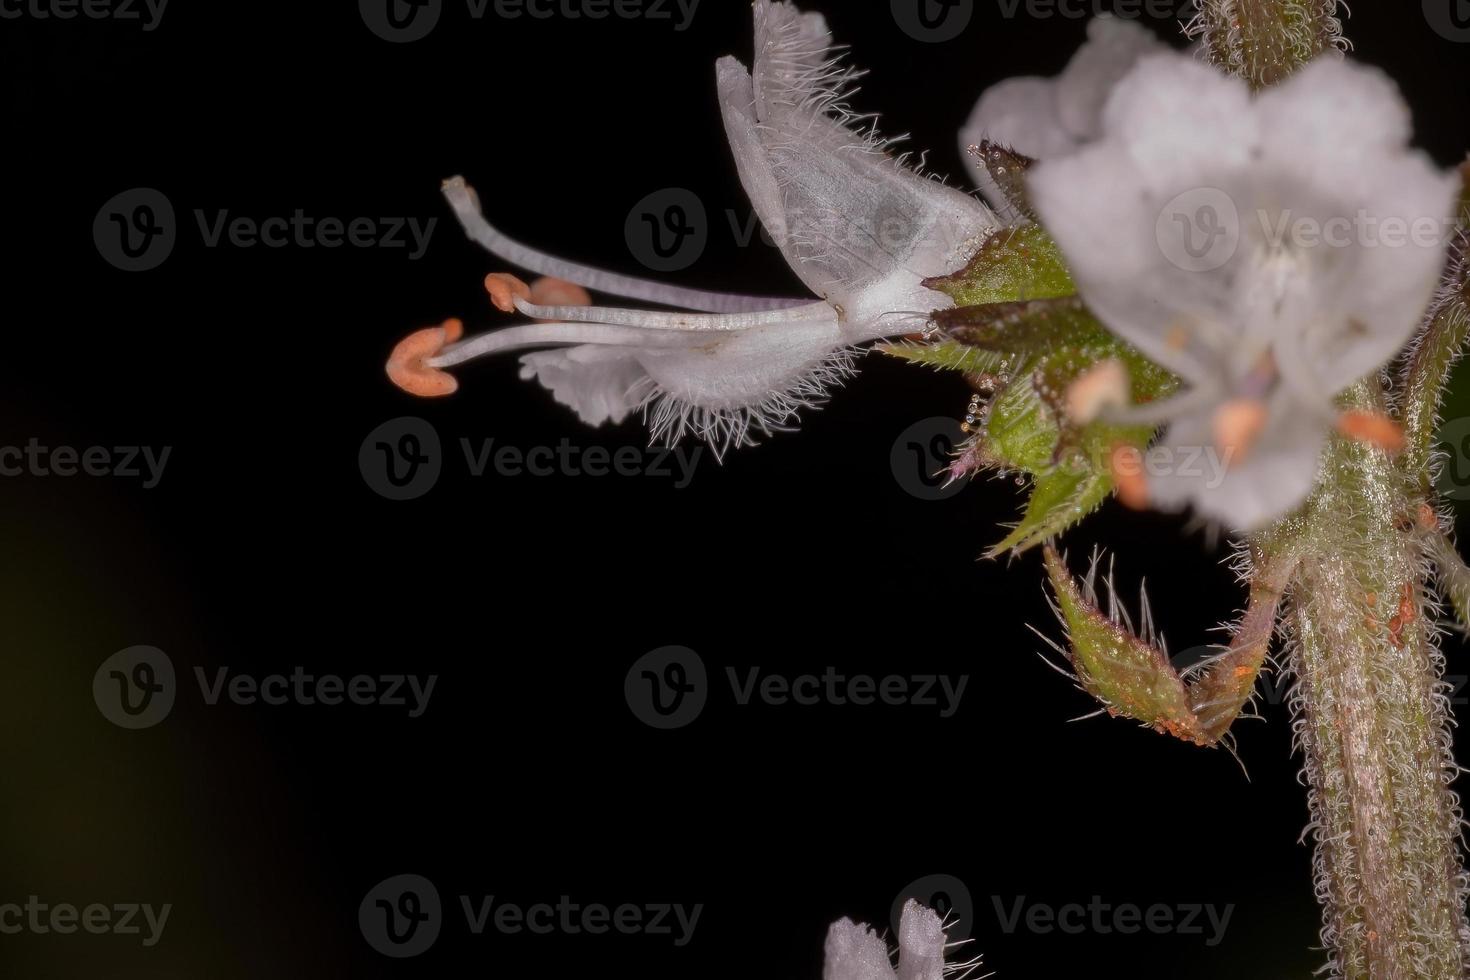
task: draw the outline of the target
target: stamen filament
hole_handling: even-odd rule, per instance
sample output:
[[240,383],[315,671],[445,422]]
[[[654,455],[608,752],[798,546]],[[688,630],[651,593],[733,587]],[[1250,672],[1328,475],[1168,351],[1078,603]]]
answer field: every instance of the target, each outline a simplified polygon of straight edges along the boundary
[[440,353],[424,362],[431,368],[450,367],[479,357],[510,350],[565,345],[596,344],[646,347],[693,347],[696,342],[683,332],[650,331],[628,326],[558,322],[520,325],[492,331],[446,347]]
[[443,193],[468,236],[498,258],[541,275],[562,279],[594,291],[655,304],[719,313],[737,313],[790,308],[806,304],[809,300],[749,296],[683,288],[641,278],[628,276],[558,258],[511,239],[489,224],[480,211],[474,193],[460,176],[444,181]]
[[722,314],[707,314],[651,311],[597,306],[544,306],[518,298],[515,302],[516,309],[526,316],[540,320],[628,325],[646,329],[723,332],[743,330],[758,326],[800,322],[836,321],[836,310],[829,304],[821,301],[788,310]]

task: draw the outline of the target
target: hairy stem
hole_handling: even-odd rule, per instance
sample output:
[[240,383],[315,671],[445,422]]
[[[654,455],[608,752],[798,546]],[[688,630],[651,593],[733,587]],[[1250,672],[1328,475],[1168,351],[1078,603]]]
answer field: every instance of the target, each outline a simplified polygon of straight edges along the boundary
[[1275,84],[1326,50],[1345,47],[1337,15],[1337,0],[1196,0],[1197,14],[1187,28],[1188,35],[1200,38],[1207,58],[1227,73],[1244,77],[1255,89]]
[[[1421,500],[1418,484],[1381,451],[1359,444],[1339,442],[1328,451],[1324,480],[1300,520],[1307,548],[1290,591],[1291,665],[1298,679],[1293,690],[1294,728],[1308,779],[1317,891],[1324,913],[1323,935],[1333,976],[1360,978],[1463,978],[1470,959],[1470,929],[1465,918],[1466,883],[1458,846],[1460,814],[1457,796],[1448,788],[1457,771],[1451,755],[1450,718],[1428,589],[1428,570],[1415,520]],[[1372,381],[1357,385],[1347,397],[1351,407],[1383,411],[1381,393]]]

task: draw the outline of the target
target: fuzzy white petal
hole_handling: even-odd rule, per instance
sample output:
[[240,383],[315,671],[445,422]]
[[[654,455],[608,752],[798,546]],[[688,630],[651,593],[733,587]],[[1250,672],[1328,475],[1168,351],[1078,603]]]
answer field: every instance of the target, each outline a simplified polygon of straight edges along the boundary
[[[1290,399],[1271,398],[1268,427],[1246,459],[1235,462],[1218,489],[1172,473],[1155,488],[1162,505],[1192,500],[1202,512],[1247,530],[1299,503],[1310,490],[1334,395],[1399,352],[1414,330],[1442,270],[1446,245],[1442,221],[1450,215],[1456,180],[1407,147],[1407,113],[1397,94],[1378,71],[1328,59],[1253,100],[1244,82],[1223,76],[1183,55],[1147,57],[1116,87],[1104,110],[1101,138],[1068,157],[1042,161],[1027,178],[1032,203],[1062,248],[1084,301],[1111,329],[1184,379],[1206,401],[1290,389]],[[1165,444],[1191,439],[1208,446],[1211,414],[1195,396],[1190,415],[1171,426]]]
[[890,964],[888,948],[884,940],[868,927],[844,918],[830,926],[826,941],[823,980],[896,980],[896,975]]
[[901,914],[899,933],[900,956],[897,971],[898,980],[941,980],[944,973],[944,953],[946,941],[942,920],[938,914],[911,899],[905,905]]
[[1257,531],[1299,504],[1309,495],[1317,477],[1321,454],[1328,432],[1316,416],[1291,402],[1289,395],[1281,394],[1274,398],[1270,413],[1273,420],[1243,458],[1225,460],[1214,445],[1209,413],[1198,413],[1174,421],[1148,452],[1157,463],[1149,467],[1149,491],[1154,504],[1164,510],[1178,510],[1191,505],[1197,514],[1242,532]]
[[598,345],[582,346],[535,352],[522,356],[520,377],[525,380],[536,379],[551,392],[557,401],[573,410],[582,421],[593,426],[622,422],[641,400],[640,388],[646,376],[635,349]]
[[[823,20],[798,14],[790,5],[762,1],[755,3],[756,51],[752,81],[741,83],[734,62],[722,62],[719,72],[723,109],[742,180],[764,223],[795,272],[814,293],[848,309],[875,306],[860,294],[879,283],[885,295],[916,305],[902,308],[928,311],[945,302],[943,295],[918,288],[919,279],[957,270],[977,241],[996,226],[995,218],[977,199],[917,175],[889,156],[872,134],[854,132],[845,124],[853,120],[844,103],[851,74],[833,63]],[[894,275],[903,272],[908,288],[894,288]]]
[[1166,52],[1167,48],[1154,33],[1136,22],[1102,14],[1088,23],[1088,40],[1079,49],[1055,80],[1054,95],[1056,118],[1069,135],[1078,142],[1088,142],[1100,135],[1102,110],[1112,90],[1131,70],[1139,60],[1148,55]]
[[[1152,32],[1134,22],[1102,14],[1088,24],[1088,38],[1057,77],[1020,76],[1003,80],[985,89],[960,133],[961,151],[986,139],[1006,146],[1026,156],[1042,160],[1068,154],[1100,135],[1103,106],[1113,88],[1143,56],[1168,50]],[[984,193],[999,208],[1008,204],[983,167],[974,167],[971,174]]]

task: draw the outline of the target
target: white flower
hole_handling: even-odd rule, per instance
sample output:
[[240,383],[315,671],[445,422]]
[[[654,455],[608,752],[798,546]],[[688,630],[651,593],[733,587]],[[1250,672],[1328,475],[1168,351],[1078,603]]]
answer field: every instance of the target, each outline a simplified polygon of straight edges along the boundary
[[[981,96],[960,134],[961,151],[988,139],[1037,160],[1070,153],[1100,135],[1102,108],[1111,90],[1143,56],[1169,50],[1151,31],[1133,22],[1102,14],[1088,23],[1088,39],[1056,77],[1023,76],[1006,79],[989,87]],[[1007,203],[983,168],[974,169],[974,178],[991,202],[1001,208]]]
[[696,431],[720,450],[749,442],[752,429],[769,432],[821,397],[827,384],[851,372],[854,345],[922,330],[933,310],[951,305],[946,295],[924,288],[921,280],[959,269],[997,222],[977,199],[916,174],[886,152],[888,145],[872,134],[855,132],[846,101],[855,72],[839,65],[823,18],[784,4],[759,0],[754,4],[755,54],[753,73],[731,57],[718,61],[717,78],[722,113],[742,183],[759,217],[791,266],[819,301],[786,301],[688,290],[621,276],[555,259],[508,239],[486,222],[470,189],[459,178],[446,183],[445,194],[470,237],[507,262],[595,290],[706,313],[667,313],[592,307],[534,305],[523,294],[513,297],[516,309],[545,323],[513,327],[436,349],[455,337],[453,331],[414,335],[394,377],[430,394],[444,393],[455,384],[438,370],[488,353],[533,347],[556,348],[523,356],[522,378],[537,378],[587,423],[618,422],[642,406],[656,437],[675,439],[686,430]]
[[891,963],[887,943],[867,926],[843,918],[831,926],[826,940],[823,980],[940,980],[947,972],[967,974],[978,965],[979,959],[946,967],[944,960],[946,939],[941,918],[934,912],[909,899],[902,910],[899,931],[899,957],[896,970]]
[[[1442,270],[1456,181],[1409,148],[1410,116],[1391,81],[1374,69],[1323,58],[1253,99],[1246,84],[1178,54],[1147,57],[1115,90],[1105,106],[1100,139],[1070,156],[1041,161],[1027,177],[1032,203],[1065,254],[1084,301],[1110,329],[1186,381],[1186,393],[1132,413],[1137,420],[1172,420],[1161,442],[1175,462],[1215,451],[1225,466],[1179,466],[1153,476],[1148,489],[1155,505],[1173,509],[1191,502],[1199,512],[1239,530],[1252,530],[1298,506],[1311,491],[1326,434],[1337,418],[1333,397],[1398,354],[1417,326]],[[1384,419],[1352,417],[1344,431],[1385,433]]]

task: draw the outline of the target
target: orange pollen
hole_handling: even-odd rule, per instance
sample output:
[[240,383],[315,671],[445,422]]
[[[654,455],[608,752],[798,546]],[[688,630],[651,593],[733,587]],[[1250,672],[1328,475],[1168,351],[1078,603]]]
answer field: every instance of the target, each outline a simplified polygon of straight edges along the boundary
[[533,304],[548,306],[592,306],[592,298],[586,289],[574,283],[551,277],[540,277],[530,284],[530,299]]
[[1338,431],[1349,438],[1372,445],[1391,454],[1401,451],[1406,443],[1402,425],[1380,413],[1358,410],[1342,412],[1337,421]]
[[1119,501],[1128,508],[1138,510],[1147,509],[1149,502],[1149,490],[1143,470],[1141,451],[1135,446],[1119,441],[1113,445],[1108,457],[1109,468]]
[[1224,465],[1229,465],[1244,458],[1265,427],[1269,415],[1265,403],[1256,399],[1240,398],[1224,402],[1216,411],[1213,421],[1214,436],[1217,449],[1222,453]]
[[393,383],[408,393],[421,397],[442,397],[453,393],[459,387],[456,379],[446,372],[429,366],[426,361],[440,352],[446,345],[459,339],[464,334],[461,320],[452,318],[444,321],[441,326],[421,329],[409,335],[395,346],[386,365],[387,374]]
[[493,304],[498,310],[508,313],[515,312],[514,299],[531,300],[531,288],[518,278],[507,273],[491,273],[484,279],[484,286]]
[[1076,378],[1068,387],[1065,394],[1067,415],[1074,424],[1084,425],[1096,419],[1106,408],[1125,406],[1129,399],[1129,376],[1126,368],[1118,359],[1110,358],[1102,361]]

